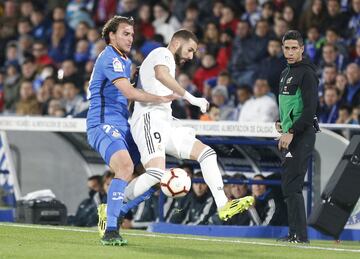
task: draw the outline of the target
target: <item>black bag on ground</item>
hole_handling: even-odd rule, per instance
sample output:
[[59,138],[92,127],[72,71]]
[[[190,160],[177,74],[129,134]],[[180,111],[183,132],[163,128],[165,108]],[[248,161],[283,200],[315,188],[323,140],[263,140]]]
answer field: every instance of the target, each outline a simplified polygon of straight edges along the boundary
[[31,200],[21,200],[17,202],[16,211],[16,222],[23,223],[37,224],[60,225],[66,225],[67,217],[67,211],[66,207],[63,203],[58,200],[54,199],[46,200],[35,199]]

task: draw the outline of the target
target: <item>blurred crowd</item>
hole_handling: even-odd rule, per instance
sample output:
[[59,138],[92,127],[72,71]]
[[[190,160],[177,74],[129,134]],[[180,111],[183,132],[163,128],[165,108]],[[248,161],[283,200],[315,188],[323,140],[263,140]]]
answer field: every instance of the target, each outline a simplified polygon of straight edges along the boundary
[[323,123],[340,123],[359,124],[360,104],[360,0],[169,0],[165,1],[149,0],[51,0],[47,1],[33,0],[0,0],[0,113],[5,114],[85,117],[88,106],[86,92],[95,60],[106,45],[101,38],[101,28],[108,19],[116,14],[134,17],[136,22],[134,43],[130,56],[136,68],[153,48],[166,45],[175,31],[183,27],[192,31],[200,38],[199,48],[193,61],[178,69],[177,78],[180,84],[193,95],[206,97],[212,103],[208,113],[200,114],[199,110],[182,100],[178,100],[173,103],[174,116],[180,119],[250,121],[272,122],[278,120],[278,107],[277,98],[280,73],[287,65],[281,50],[281,38],[288,29],[298,29],[305,39],[305,56],[316,64],[320,81],[318,119]]

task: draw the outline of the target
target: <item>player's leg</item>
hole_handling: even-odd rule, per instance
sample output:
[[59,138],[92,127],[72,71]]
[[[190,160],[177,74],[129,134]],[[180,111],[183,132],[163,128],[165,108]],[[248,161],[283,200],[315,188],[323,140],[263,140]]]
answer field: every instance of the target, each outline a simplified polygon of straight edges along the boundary
[[165,168],[165,145],[167,141],[167,136],[166,132],[169,127],[169,122],[164,121],[153,113],[146,113],[135,121],[131,121],[131,132],[141,156],[141,161],[146,170],[143,174],[131,181],[126,189],[125,196],[131,200],[143,194],[153,186],[159,183],[164,172]]
[[241,199],[236,199],[229,202],[223,189],[223,180],[218,165],[216,152],[210,147],[202,143],[202,142],[195,138],[195,133],[193,129],[182,127],[172,129],[169,143],[167,151],[170,154],[182,159],[190,159],[198,161],[200,165],[204,179],[211,191],[218,209],[220,219],[225,220],[234,215],[247,209],[252,205],[254,200],[253,197],[248,196]]
[[[101,125],[87,132],[88,134],[89,143],[94,149],[98,151],[105,161],[116,174],[109,187],[107,198],[106,221],[106,230],[101,240],[104,245],[122,245],[127,243],[127,241],[122,239],[119,234],[117,224],[124,197],[124,191],[130,178],[134,168],[132,160],[127,149],[127,145],[125,139],[125,134],[126,130],[109,125]],[[102,216],[103,211],[99,211],[100,215],[98,216]]]
[[205,181],[209,187],[213,195],[218,208],[218,212],[220,220],[227,220],[233,216],[237,214],[245,211],[249,209],[254,203],[254,198],[251,196],[247,196],[239,199],[235,199],[228,201],[223,188],[223,181],[218,165],[216,152],[210,147],[198,140],[195,141],[191,151],[190,158],[199,162],[203,175]]

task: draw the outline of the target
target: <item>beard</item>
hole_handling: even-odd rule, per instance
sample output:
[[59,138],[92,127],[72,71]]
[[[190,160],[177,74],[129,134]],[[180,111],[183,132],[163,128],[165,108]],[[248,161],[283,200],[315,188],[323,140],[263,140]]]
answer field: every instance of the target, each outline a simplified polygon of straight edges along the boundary
[[178,48],[174,55],[174,57],[176,65],[180,66],[184,64],[187,60],[188,59],[182,58],[181,54],[182,52],[182,46]]

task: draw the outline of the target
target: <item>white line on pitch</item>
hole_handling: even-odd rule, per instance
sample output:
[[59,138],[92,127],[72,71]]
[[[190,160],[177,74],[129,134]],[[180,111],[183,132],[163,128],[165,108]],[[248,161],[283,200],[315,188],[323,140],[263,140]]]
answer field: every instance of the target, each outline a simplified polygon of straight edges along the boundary
[[[360,253],[360,250],[356,249],[333,248],[325,247],[314,246],[304,245],[294,245],[278,244],[262,242],[252,241],[234,240],[218,239],[210,238],[192,237],[174,236],[154,234],[132,233],[126,231],[122,231],[123,234],[133,236],[151,237],[172,239],[189,240],[202,241],[224,243],[232,243],[247,244],[264,246],[281,247],[298,248],[302,249],[319,250],[346,252]],[[9,227],[29,228],[38,229],[43,229],[65,231],[80,232],[93,233],[97,233],[97,230],[83,229],[79,229],[59,227],[51,226],[29,225],[14,224],[4,223],[0,223],[0,226]]]

